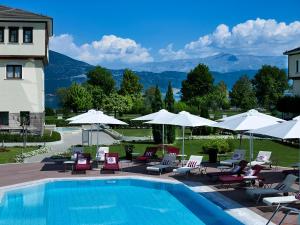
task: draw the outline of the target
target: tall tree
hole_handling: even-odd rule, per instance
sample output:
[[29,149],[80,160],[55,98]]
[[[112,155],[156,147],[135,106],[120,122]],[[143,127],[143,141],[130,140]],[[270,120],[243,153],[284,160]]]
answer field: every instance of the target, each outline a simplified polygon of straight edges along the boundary
[[129,95],[134,97],[142,95],[141,94],[142,89],[143,87],[141,83],[140,85],[139,78],[133,71],[132,71],[128,69],[125,69],[123,74],[123,78],[121,83],[119,93],[122,95]]
[[261,106],[267,109],[273,109],[276,105],[279,99],[283,96],[284,92],[288,87],[288,82],[286,74],[284,70],[277,67],[276,66],[264,65],[257,73],[254,78],[253,82],[258,102]]
[[122,113],[127,112],[130,110],[131,110],[133,104],[132,101],[131,97],[127,95],[127,96],[120,95],[116,93],[113,93],[108,96],[106,96],[103,100],[103,107],[105,110],[114,112],[115,118],[117,115],[117,113]]
[[252,83],[251,82],[247,75],[243,75],[239,80],[237,80],[233,87],[231,93],[230,91],[231,105],[234,106],[238,107],[245,111],[256,107],[257,105],[257,101]]
[[87,82],[92,85],[100,87],[103,91],[105,95],[108,95],[112,93],[115,89],[115,82],[110,71],[102,67],[98,66],[95,67],[87,73],[87,78],[88,78]]
[[[174,112],[174,106],[175,100],[173,95],[173,91],[172,87],[171,82],[169,82],[168,87],[164,101],[165,103],[165,108],[170,112]],[[175,127],[173,126],[166,126],[166,131],[167,143],[173,143],[175,140]]]
[[65,89],[63,88],[58,90],[58,94],[60,99],[60,101],[64,108],[67,108],[72,110],[75,112],[87,110],[91,108],[92,108],[93,104],[92,103],[92,97],[90,93],[82,86],[76,83],[73,83],[70,87]]
[[194,101],[192,100],[198,97],[201,97],[209,93],[213,89],[213,85],[214,79],[207,66],[203,64],[199,64],[199,65],[189,72],[186,80],[182,81],[182,86],[181,90],[182,96],[182,101],[189,102]]
[[[156,112],[162,109],[163,107],[163,103],[161,93],[159,88],[158,85],[157,85],[155,89],[154,98],[151,105],[152,105],[152,112]],[[152,125],[152,130],[153,138],[155,143],[161,143],[162,141],[162,126],[160,125]]]
[[149,87],[149,88],[145,90],[144,97],[144,113],[146,114],[152,112],[152,103],[154,100],[154,99],[156,88],[155,86],[153,86]]
[[91,94],[92,98],[93,108],[96,109],[102,109],[103,107],[103,99],[104,99],[106,95],[105,96],[103,89],[98,86],[94,86],[90,84],[84,82],[83,87],[85,87],[87,91]]

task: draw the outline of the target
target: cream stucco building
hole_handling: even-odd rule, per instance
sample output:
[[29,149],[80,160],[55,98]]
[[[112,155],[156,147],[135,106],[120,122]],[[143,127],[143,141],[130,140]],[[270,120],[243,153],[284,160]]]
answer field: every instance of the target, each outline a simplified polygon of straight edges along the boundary
[[28,124],[28,130],[34,133],[42,133],[44,125],[44,113],[45,109],[44,92],[44,68],[48,61],[48,46],[49,38],[52,34],[53,25],[52,18],[18,9],[11,8],[4,6],[0,6],[0,131],[10,131],[19,132],[21,128],[20,124],[22,121]]
[[293,94],[296,95],[300,96],[300,47],[284,52],[285,55],[288,55],[288,77],[293,80]]

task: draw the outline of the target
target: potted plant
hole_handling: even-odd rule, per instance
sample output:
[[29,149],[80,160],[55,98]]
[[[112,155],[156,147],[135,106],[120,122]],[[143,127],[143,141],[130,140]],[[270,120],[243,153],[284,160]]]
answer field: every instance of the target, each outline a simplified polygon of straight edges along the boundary
[[217,161],[218,152],[219,153],[224,153],[229,152],[231,147],[229,141],[225,139],[212,139],[207,142],[207,143],[203,145],[203,152],[207,154],[208,154],[210,163],[216,163]]

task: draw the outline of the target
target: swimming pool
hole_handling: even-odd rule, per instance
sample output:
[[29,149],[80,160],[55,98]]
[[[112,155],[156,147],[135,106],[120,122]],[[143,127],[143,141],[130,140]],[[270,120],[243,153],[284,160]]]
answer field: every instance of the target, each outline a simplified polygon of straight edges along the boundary
[[62,132],[77,132],[81,131],[81,128],[77,127],[57,127],[56,126],[55,131]]
[[67,224],[71,225],[84,224],[93,224],[110,225],[114,224],[131,225],[168,225],[172,224],[181,225],[200,225],[204,224],[213,225],[240,225],[241,223],[208,200],[202,196],[192,191],[184,185],[177,183],[168,183],[135,179],[108,179],[104,180],[70,180],[47,182],[36,185],[5,192],[0,205],[0,225],[52,225]]

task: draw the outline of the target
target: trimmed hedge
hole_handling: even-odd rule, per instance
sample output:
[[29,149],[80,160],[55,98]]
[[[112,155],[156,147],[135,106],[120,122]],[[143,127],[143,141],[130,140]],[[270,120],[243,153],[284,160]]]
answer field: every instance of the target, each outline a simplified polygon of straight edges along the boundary
[[[43,136],[35,135],[28,134],[27,138],[27,142],[52,142],[61,140],[61,136],[59,132],[53,131],[51,136],[50,133],[45,133]],[[14,134],[4,133],[0,133],[0,142],[4,141],[5,142],[23,142],[23,136],[20,134]]]
[[64,127],[69,126],[69,121],[67,121],[64,119],[58,119],[52,116],[48,116],[50,117],[46,117],[45,120],[45,124],[50,125],[48,124],[53,125],[55,124],[58,127]]

